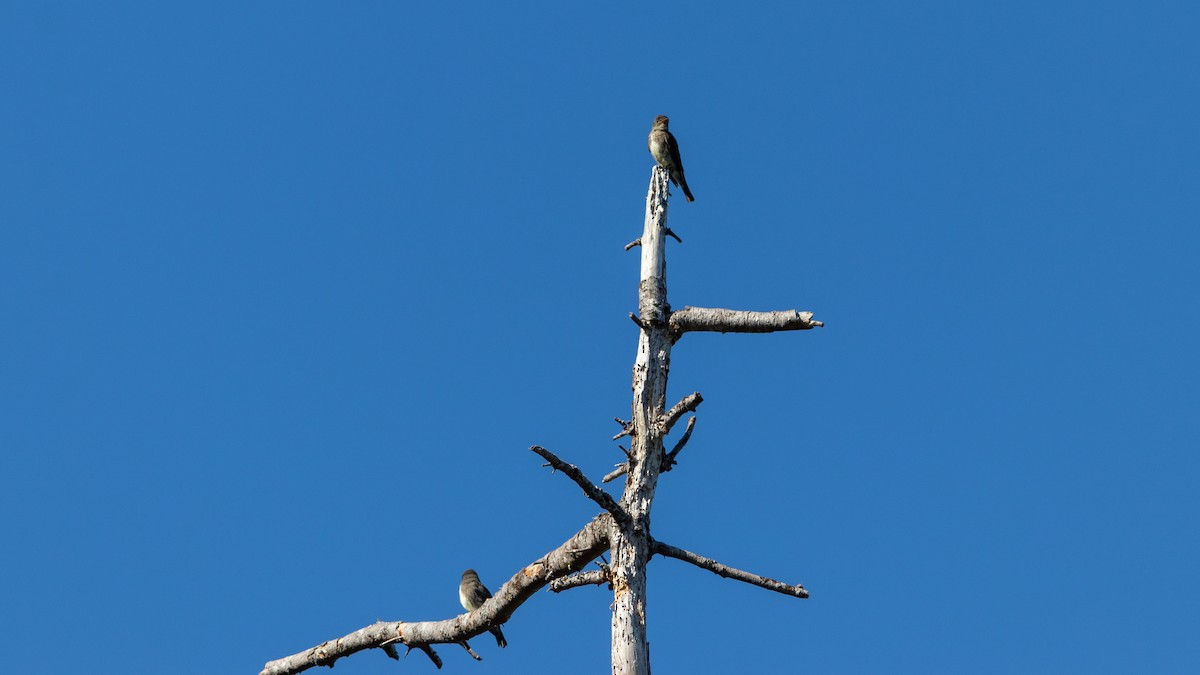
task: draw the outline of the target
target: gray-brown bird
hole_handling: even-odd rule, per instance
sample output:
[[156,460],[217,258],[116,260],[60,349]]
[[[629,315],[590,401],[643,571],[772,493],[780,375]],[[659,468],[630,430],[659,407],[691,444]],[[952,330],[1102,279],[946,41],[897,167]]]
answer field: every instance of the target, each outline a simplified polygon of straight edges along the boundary
[[[459,589],[459,597],[461,605],[469,612],[476,611],[488,599],[492,597],[491,593],[481,582],[476,572],[472,569],[467,569],[462,576]],[[498,645],[501,649],[508,645],[499,626],[489,629],[496,639]]]
[[668,129],[669,119],[663,115],[658,115],[655,119],[648,140],[648,148],[658,165],[666,170],[672,183],[682,188],[688,202],[693,202],[694,198],[690,191],[684,176],[684,171],[677,143],[674,137]]

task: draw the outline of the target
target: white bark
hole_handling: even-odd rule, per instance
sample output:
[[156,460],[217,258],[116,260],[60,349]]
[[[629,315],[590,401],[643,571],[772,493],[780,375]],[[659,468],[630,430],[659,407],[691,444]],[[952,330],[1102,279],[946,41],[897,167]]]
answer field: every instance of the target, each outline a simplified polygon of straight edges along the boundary
[[612,671],[614,675],[649,675],[650,667],[646,626],[646,566],[652,554],[650,535],[650,512],[664,455],[663,447],[665,395],[672,343],[668,322],[670,310],[667,304],[665,246],[667,211],[667,174],[656,166],[647,197],[644,231],[641,240],[641,269],[639,289],[639,324],[641,328],[633,376],[632,437],[628,476],[621,504],[630,517],[627,525],[614,524],[610,537],[612,560],[610,568],[614,597],[612,608]]
[[824,326],[822,322],[813,320],[813,312],[789,310],[761,312],[712,308],[686,307],[670,315],[671,331],[678,336],[685,332],[699,331],[756,333],[795,330],[803,330]]

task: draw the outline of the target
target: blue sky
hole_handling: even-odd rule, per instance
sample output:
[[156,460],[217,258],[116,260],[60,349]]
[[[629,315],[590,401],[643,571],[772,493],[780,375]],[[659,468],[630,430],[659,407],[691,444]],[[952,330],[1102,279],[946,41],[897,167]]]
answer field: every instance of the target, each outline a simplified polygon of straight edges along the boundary
[[[686,336],[674,349],[669,399],[699,390],[706,398],[681,465],[662,481],[652,523],[658,539],[811,589],[811,600],[792,600],[660,558],[650,565],[649,631],[655,672],[1185,672],[1196,665],[1198,372],[1195,344],[1200,161],[1199,12],[1189,3],[1044,2],[525,4],[9,2],[0,7],[0,440],[6,465],[0,618],[10,672],[242,672],[376,621],[442,619],[459,613],[455,588],[462,569],[473,566],[492,588],[578,530],[598,509],[526,448],[542,444],[598,479],[619,459],[612,418],[629,412],[638,256],[621,248],[639,234],[651,165],[644,141],[654,115],[670,114],[697,202],[672,201],[668,288],[672,305],[812,310],[828,327],[800,334]],[[477,638],[482,664],[444,646],[445,673],[607,672],[611,596],[601,588],[535,596],[505,627],[508,650]],[[337,673],[433,672],[420,654],[398,665],[372,651],[338,662]]]

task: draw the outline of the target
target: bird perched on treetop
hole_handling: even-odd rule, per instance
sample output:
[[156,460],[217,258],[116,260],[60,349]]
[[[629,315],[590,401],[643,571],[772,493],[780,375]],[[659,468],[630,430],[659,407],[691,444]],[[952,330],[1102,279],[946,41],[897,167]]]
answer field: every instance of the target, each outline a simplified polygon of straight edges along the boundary
[[694,198],[690,191],[684,176],[684,171],[677,143],[674,137],[668,129],[669,119],[665,115],[660,115],[655,118],[648,140],[648,147],[657,164],[666,170],[672,183],[682,188],[688,202],[693,202]]
[[[486,600],[492,597],[491,593],[481,582],[476,572],[472,569],[467,569],[462,576],[459,589],[459,597],[461,605],[469,612],[473,612],[483,605]],[[499,626],[489,629],[494,636],[500,649],[506,647],[507,643]]]

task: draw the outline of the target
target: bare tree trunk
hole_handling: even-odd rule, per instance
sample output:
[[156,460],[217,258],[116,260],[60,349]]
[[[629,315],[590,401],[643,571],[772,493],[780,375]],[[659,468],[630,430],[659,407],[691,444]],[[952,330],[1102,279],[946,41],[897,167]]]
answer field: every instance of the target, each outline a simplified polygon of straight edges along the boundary
[[[808,598],[808,592],[801,584],[790,584],[732,567],[651,537],[650,512],[660,474],[671,470],[692,433],[696,418],[692,417],[668,454],[664,450],[664,439],[683,416],[696,410],[702,399],[698,392],[685,396],[668,410],[665,402],[671,347],[686,333],[699,331],[752,333],[811,329],[824,325],[809,312],[794,310],[763,312],[691,307],[673,313],[667,302],[665,236],[675,236],[667,226],[667,173],[655,166],[648,192],[643,236],[625,248],[642,245],[638,316],[630,316],[641,328],[633,376],[632,418],[614,438],[632,437],[627,460],[604,478],[604,483],[626,475],[625,491],[619,503],[585,476],[582,471],[539,445],[530,448],[554,470],[572,479],[603,511],[568,541],[521,569],[477,610],[447,620],[419,622],[379,621],[349,634],[267,663],[259,675],[292,675],[316,666],[332,667],[338,659],[375,647],[398,659],[398,646],[422,650],[439,669],[443,662],[432,646],[452,643],[460,645],[472,659],[482,660],[466,641],[506,622],[538,589],[548,586],[555,592],[608,582],[615,593],[612,608],[612,672],[616,675],[650,675],[647,629],[647,562],[656,554],[686,562],[724,577],[797,598]],[[613,561],[597,570],[583,570],[608,547]]]
[[615,597],[612,610],[612,672],[616,675],[650,675],[650,666],[646,625],[646,566],[652,554],[650,534],[650,511],[664,456],[662,423],[665,411],[665,398],[672,343],[668,321],[671,309],[667,305],[665,247],[667,212],[667,174],[656,166],[647,197],[644,231],[641,240],[641,267],[639,291],[639,323],[641,330],[633,375],[632,442],[626,486],[621,503],[630,517],[624,524],[614,522],[610,536],[612,557],[611,576]]

